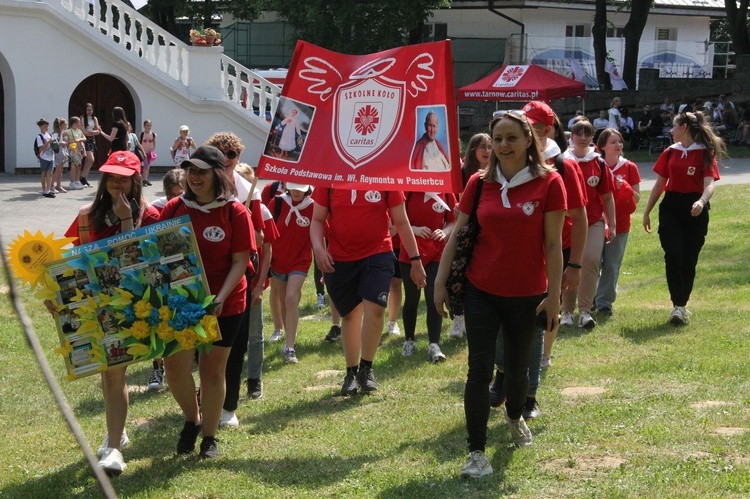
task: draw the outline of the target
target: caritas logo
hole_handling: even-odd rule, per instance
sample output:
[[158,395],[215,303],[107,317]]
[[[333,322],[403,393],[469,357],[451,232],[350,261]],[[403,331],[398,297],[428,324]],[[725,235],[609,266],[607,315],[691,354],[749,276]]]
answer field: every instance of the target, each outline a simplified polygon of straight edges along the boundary
[[496,88],[509,87],[515,86],[525,73],[529,67],[528,65],[512,66],[508,65],[493,84],[492,86]]
[[358,133],[363,136],[373,133],[376,129],[380,121],[379,115],[381,115],[376,108],[369,104],[366,104],[361,106],[359,110],[356,113],[354,120],[354,130]]

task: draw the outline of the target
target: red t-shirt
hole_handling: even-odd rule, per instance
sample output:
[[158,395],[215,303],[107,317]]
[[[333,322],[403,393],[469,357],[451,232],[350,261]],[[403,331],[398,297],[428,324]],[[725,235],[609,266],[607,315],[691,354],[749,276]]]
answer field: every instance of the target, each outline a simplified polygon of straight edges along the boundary
[[[275,197],[270,203],[269,210],[272,214],[276,214],[276,203],[280,203],[281,207],[278,218],[275,222],[278,231],[279,237],[273,242],[271,268],[277,274],[288,274],[294,271],[308,272],[312,261],[312,244],[310,236],[310,222],[313,214],[314,202],[299,211],[299,217],[292,212],[287,224],[287,217],[291,211],[289,205],[280,197]],[[294,203],[295,207],[301,203]]]
[[704,168],[704,148],[697,148],[689,150],[682,148],[680,144],[674,144],[662,153],[653,168],[654,172],[668,180],[664,191],[683,193],[704,193],[704,177],[711,177],[715,180],[720,180],[716,158],[711,161],[711,168]]
[[[562,175],[566,194],[566,200],[567,210],[574,210],[586,206],[587,202],[586,194],[582,172],[576,161],[567,158],[563,158],[563,164],[564,174]],[[572,221],[570,217],[566,216],[564,221],[562,233],[562,248],[565,249],[570,247],[572,243],[571,239]],[[547,164],[551,166],[555,166],[555,157],[547,158]]]
[[[636,204],[633,198],[634,191],[632,186],[640,183],[641,178],[636,164],[621,157],[615,166],[610,167],[613,177],[613,193],[615,204],[615,215],[617,227],[617,233],[626,233],[630,232],[631,226],[631,214],[636,210]],[[622,180],[622,185],[618,188],[618,180]]]
[[[455,195],[451,193],[437,195],[448,205],[448,211],[441,204],[430,198],[426,200],[424,192],[408,192],[406,196],[406,210],[411,226],[426,226],[432,230],[441,229],[455,220],[453,209],[457,203]],[[430,262],[440,260],[446,241],[439,242],[433,239],[428,239],[421,237],[416,237],[419,252],[425,265]],[[399,254],[399,262],[410,263],[409,256],[405,251]]]
[[[509,208],[503,207],[500,192],[500,183],[484,181],[477,213],[478,221],[481,228],[466,275],[473,285],[485,292],[498,296],[515,297],[539,295],[547,291],[544,224],[544,213],[566,209],[565,192],[562,180],[557,172],[552,172],[508,190]],[[471,214],[478,178],[483,173],[479,172],[471,177],[459,203],[459,209],[466,214]]]
[[[209,213],[186,206],[181,197],[171,199],[166,205],[161,213],[160,221],[186,215],[190,217],[211,293],[215,294],[219,292],[232,266],[232,254],[245,251],[256,251],[254,231],[249,213],[243,204],[235,201],[229,202],[222,206],[210,209]],[[246,309],[246,295],[247,283],[244,274],[238,284],[224,301],[221,316],[229,316],[241,313]]]
[[[269,206],[271,201],[276,195],[280,195],[285,192],[283,188],[284,183],[282,181],[277,184],[277,180],[269,183],[265,185],[261,192],[261,201],[264,205]],[[278,185],[276,192],[270,192],[273,185]]]
[[312,195],[315,202],[329,209],[328,218],[328,251],[335,261],[356,261],[377,254],[393,250],[389,230],[390,220],[389,209],[403,203],[405,199],[403,193],[399,191],[389,192],[371,191],[355,191],[336,189],[317,188]]
[[[89,229],[90,243],[98,240],[113,236],[121,232],[121,225],[119,222],[111,226],[106,226],[98,231],[95,230],[91,219],[89,219]],[[143,213],[140,226],[147,226],[157,222],[159,219],[159,211],[152,206],[148,205]],[[77,216],[65,233],[65,237],[73,237],[77,239],[72,243],[76,246],[82,245],[78,239],[79,235],[79,220]],[[82,208],[81,212],[91,206],[90,204]]]
[[[599,155],[592,159],[584,161],[582,160],[577,160],[579,166],[583,176],[587,201],[587,206],[586,204],[588,224],[592,225],[602,218],[604,211],[604,207],[602,195],[612,192],[611,177],[605,166],[604,175],[602,175],[602,169],[599,160]],[[565,152],[570,153],[567,157],[576,159],[571,150]]]

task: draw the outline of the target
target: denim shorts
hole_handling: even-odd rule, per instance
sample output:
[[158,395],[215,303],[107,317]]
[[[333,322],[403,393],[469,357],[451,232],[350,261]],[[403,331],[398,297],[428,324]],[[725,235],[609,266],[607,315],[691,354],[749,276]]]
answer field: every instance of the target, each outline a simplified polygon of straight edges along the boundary
[[293,271],[287,274],[283,274],[273,271],[273,269],[269,269],[269,275],[272,277],[284,282],[288,281],[290,275],[301,275],[306,277],[307,273],[300,271]]
[[345,262],[334,262],[335,273],[324,273],[324,280],[330,297],[342,317],[352,312],[364,299],[385,308],[387,306],[391,280],[394,274],[396,260],[392,250],[370,256],[360,260]]
[[53,171],[54,167],[53,161],[49,160],[41,159],[42,158],[39,159],[40,163],[40,169],[41,173],[44,173],[48,171]]

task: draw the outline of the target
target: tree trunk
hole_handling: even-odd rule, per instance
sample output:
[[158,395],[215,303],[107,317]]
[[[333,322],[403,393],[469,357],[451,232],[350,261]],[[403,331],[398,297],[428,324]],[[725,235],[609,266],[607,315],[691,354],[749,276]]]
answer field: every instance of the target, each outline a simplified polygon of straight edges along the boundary
[[636,89],[637,72],[638,68],[639,46],[640,40],[647,21],[648,14],[654,0],[632,0],[630,17],[624,28],[625,44],[625,52],[623,66],[623,79],[629,89]]
[[748,34],[747,23],[748,4],[750,0],[740,0],[738,7],[735,0],[724,0],[726,11],[729,31],[733,44],[734,51],[737,55],[750,54],[750,38]]
[[609,88],[607,74],[605,70],[605,62],[607,55],[606,41],[607,15],[606,6],[607,8],[607,0],[596,0],[596,8],[594,22],[592,29],[593,45],[594,50],[597,79],[601,89]]

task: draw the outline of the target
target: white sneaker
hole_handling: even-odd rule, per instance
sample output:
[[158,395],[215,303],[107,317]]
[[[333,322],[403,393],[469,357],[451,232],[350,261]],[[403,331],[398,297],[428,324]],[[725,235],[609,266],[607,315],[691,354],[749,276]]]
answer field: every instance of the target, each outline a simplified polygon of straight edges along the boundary
[[573,326],[573,324],[574,316],[572,312],[563,312],[559,322],[560,326]]
[[81,190],[84,188],[82,184],[79,183],[81,182],[75,181],[70,183],[68,187],[68,188],[72,190]]
[[585,311],[581,311],[580,313],[578,327],[584,329],[589,330],[593,329],[596,325],[595,321],[591,316],[589,312]]
[[543,357],[543,358],[540,365],[541,369],[546,369],[552,366],[551,357]]
[[392,335],[397,336],[401,335],[401,332],[397,322],[393,321],[389,321],[387,325],[387,330],[388,334]]
[[507,409],[506,407],[505,415],[511,434],[514,445],[518,447],[529,446],[532,444],[532,435],[522,416],[517,420],[511,420],[507,413]]
[[449,333],[449,337],[454,338],[462,338],[465,333],[465,321],[463,315],[455,315],[454,318],[452,327]]
[[687,324],[690,313],[684,306],[680,306],[673,309],[669,316],[669,320],[671,324],[678,325],[683,325]]
[[298,364],[298,358],[296,357],[296,353],[294,348],[283,346],[281,350],[284,357],[284,364]]
[[407,357],[411,356],[414,354],[415,342],[412,340],[406,340],[404,344],[402,352],[402,356]]
[[277,342],[283,339],[284,335],[284,331],[281,329],[276,329],[274,331],[269,339],[269,341],[273,342]]
[[438,344],[436,343],[430,343],[428,347],[428,355],[431,361],[436,364],[442,362],[446,360],[446,356],[442,352]]
[[[102,444],[97,452],[97,456],[101,458],[110,447],[109,446],[108,433],[106,433]],[[120,449],[126,448],[129,444],[129,439],[125,430],[123,431],[120,442]]]
[[123,457],[120,451],[114,448],[107,448],[101,457],[98,466],[103,469],[108,476],[119,476],[126,467]]
[[219,427],[224,427],[239,428],[239,422],[237,417],[235,411],[227,411],[223,409],[222,410],[221,416],[220,420]]
[[480,451],[472,451],[470,455],[461,471],[459,476],[462,478],[479,478],[493,473],[492,467],[484,452]]
[[318,294],[317,297],[317,307],[320,308],[324,308],[325,306],[325,298],[323,294]]

